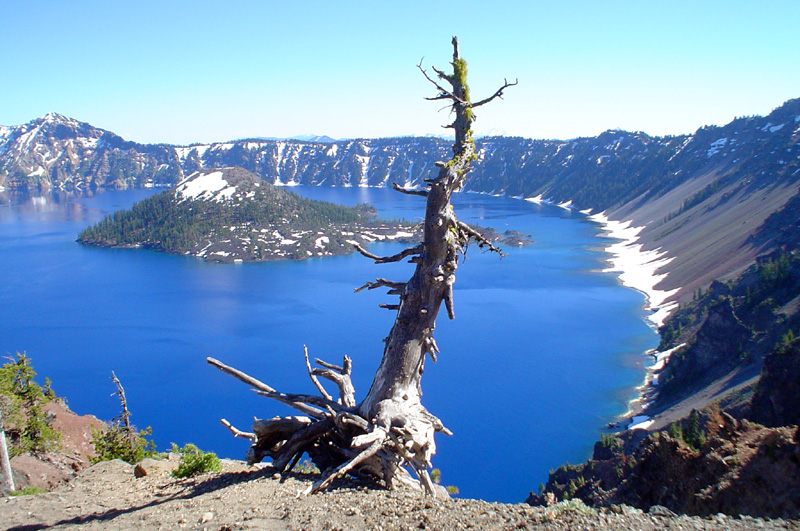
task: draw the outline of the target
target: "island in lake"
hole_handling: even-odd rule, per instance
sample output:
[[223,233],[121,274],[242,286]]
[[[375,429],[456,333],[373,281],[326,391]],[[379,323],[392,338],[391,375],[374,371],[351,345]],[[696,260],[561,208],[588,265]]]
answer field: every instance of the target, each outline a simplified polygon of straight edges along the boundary
[[[300,259],[348,254],[355,250],[355,244],[363,246],[376,241],[412,242],[421,240],[421,225],[406,222],[377,220],[375,209],[367,204],[350,207],[304,198],[292,192],[268,183],[253,173],[237,166],[196,171],[181,181],[172,189],[150,197],[133,205],[131,209],[117,212],[81,232],[76,240],[83,244],[110,247],[140,247],[168,253],[195,256],[208,261],[227,263],[233,262]],[[513,245],[521,245],[532,241],[527,237],[511,231],[501,234],[488,228],[482,231],[487,239]]]

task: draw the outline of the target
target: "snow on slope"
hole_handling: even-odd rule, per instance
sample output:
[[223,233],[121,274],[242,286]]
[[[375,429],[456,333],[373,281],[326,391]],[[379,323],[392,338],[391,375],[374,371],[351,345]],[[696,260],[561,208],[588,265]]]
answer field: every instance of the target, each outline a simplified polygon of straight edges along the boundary
[[207,173],[195,172],[180,182],[176,187],[175,193],[177,198],[181,201],[190,200],[213,200],[219,202],[231,199],[236,190],[236,186],[231,186],[224,178],[222,170]]

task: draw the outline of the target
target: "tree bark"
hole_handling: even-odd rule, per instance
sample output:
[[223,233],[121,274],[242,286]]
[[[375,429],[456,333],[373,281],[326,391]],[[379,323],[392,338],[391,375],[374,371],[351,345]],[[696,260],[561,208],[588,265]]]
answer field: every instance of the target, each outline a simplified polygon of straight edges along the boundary
[[[418,64],[423,76],[440,91],[432,100],[449,100],[455,119],[448,127],[455,130],[452,160],[437,163],[439,174],[427,182],[428,190],[410,191],[395,185],[396,190],[427,198],[422,243],[389,257],[379,257],[356,245],[360,253],[378,263],[396,262],[408,257],[416,266],[412,277],[404,283],[378,279],[356,290],[388,287],[390,294],[399,295],[400,304],[380,306],[397,310],[397,316],[385,343],[383,357],[367,395],[356,406],[354,389],[350,381],[351,362],[346,356],[341,368],[315,359],[322,368],[312,368],[305,351],[307,371],[322,397],[282,394],[253,378],[210,358],[209,363],[251,385],[258,393],[291,405],[308,416],[255,422],[252,434],[239,431],[224,420],[224,424],[237,436],[254,439],[248,458],[252,463],[270,455],[275,467],[287,473],[305,451],[324,472],[322,478],[308,489],[310,493],[327,488],[335,478],[345,474],[366,474],[382,477],[388,487],[412,483],[404,467],[410,467],[418,477],[418,483],[428,494],[446,496],[446,492],[431,481],[428,473],[435,450],[434,432],[452,433],[421,404],[421,383],[426,353],[435,361],[439,351],[433,336],[437,315],[444,302],[449,318],[454,319],[453,288],[459,253],[465,251],[470,240],[479,240],[479,246],[500,252],[472,228],[457,220],[450,202],[452,194],[460,190],[476,156],[471,127],[474,117],[472,109],[502,96],[505,89],[516,84],[507,82],[490,97],[475,104],[470,103],[466,62],[459,56],[458,39],[453,37],[453,74],[447,74],[435,68],[433,78]],[[339,389],[339,399],[335,401],[322,386],[317,376],[333,381]]]
[[0,493],[13,491],[15,488],[13,477],[13,473],[10,465],[9,454],[7,446],[2,415],[2,408],[0,408],[0,472],[2,475],[2,489],[0,489]]

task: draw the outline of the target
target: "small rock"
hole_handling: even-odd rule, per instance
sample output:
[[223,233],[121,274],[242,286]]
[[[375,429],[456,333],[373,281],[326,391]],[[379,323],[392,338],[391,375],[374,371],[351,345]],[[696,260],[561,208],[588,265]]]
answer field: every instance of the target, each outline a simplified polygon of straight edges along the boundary
[[214,516],[213,512],[207,512],[202,515],[202,516],[199,522],[199,523],[203,524],[208,522],[212,520]]
[[655,516],[666,517],[675,517],[678,515],[668,508],[661,505],[653,505],[648,509],[648,514]]
[[137,479],[143,477],[147,475],[147,470],[143,467],[141,463],[138,464],[134,466],[134,475]]
[[145,458],[133,468],[134,477],[139,478],[151,475],[170,472],[176,468],[176,463],[168,460],[161,460],[149,458]]

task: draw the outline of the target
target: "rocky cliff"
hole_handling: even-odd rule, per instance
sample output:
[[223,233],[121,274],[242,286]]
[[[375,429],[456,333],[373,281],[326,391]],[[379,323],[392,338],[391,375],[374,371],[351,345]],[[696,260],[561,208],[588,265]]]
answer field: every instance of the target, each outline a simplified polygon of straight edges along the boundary
[[752,515],[775,518],[780,517],[798,518],[800,514],[800,499],[797,495],[800,478],[798,459],[800,448],[797,427],[767,428],[717,414],[709,426],[712,433],[701,444],[694,440],[695,447],[686,442],[689,427],[644,436],[644,431],[626,434],[624,440],[611,436],[597,444],[592,459],[583,464],[573,466],[565,465],[552,473],[544,495],[531,495],[528,503],[545,504],[548,495],[554,498],[580,498],[591,505],[605,507],[621,504],[628,504],[644,510],[662,506],[672,512],[707,516],[720,513],[732,515]]

